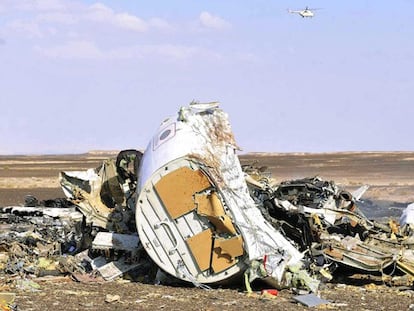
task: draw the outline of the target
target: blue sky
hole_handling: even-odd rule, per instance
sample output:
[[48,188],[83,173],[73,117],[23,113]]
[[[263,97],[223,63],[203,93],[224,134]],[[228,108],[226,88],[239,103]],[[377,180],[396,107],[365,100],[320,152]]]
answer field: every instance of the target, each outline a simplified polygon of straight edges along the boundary
[[[409,0],[383,1],[255,1],[246,2],[229,0],[193,1],[130,1],[0,0],[0,105],[0,154],[53,153],[76,153],[99,149],[145,148],[160,122],[193,100],[202,102],[219,101],[222,109],[228,113],[237,142],[244,152],[414,151],[414,141],[412,136],[414,77],[414,2]],[[308,19],[288,13],[286,9],[298,9],[307,6],[318,9],[314,18]]]

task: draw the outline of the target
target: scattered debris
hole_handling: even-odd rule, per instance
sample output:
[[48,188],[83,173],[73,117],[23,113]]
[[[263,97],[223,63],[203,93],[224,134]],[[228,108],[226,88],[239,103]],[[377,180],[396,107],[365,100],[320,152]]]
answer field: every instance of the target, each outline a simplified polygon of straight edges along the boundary
[[112,261],[102,266],[97,269],[105,280],[112,280],[119,276],[120,276],[129,271],[138,267],[139,265],[138,263],[130,264],[126,263],[125,260],[121,259],[116,261]]
[[262,289],[261,291],[261,295],[264,296],[268,297],[271,296],[277,296],[278,294],[278,290],[276,289]]
[[298,302],[308,307],[316,307],[322,305],[323,305],[331,303],[327,300],[323,299],[312,293],[310,294],[294,296],[293,299]]
[[[245,280],[246,289],[251,292],[251,283],[258,279],[272,286],[262,294],[275,296],[281,288],[301,289],[308,294],[295,296],[295,300],[309,307],[329,302],[316,296],[320,283],[332,281],[340,266],[361,272],[381,274],[391,284],[404,282],[408,289],[414,286],[414,204],[408,205],[399,222],[379,223],[366,217],[357,206],[368,186],[363,186],[352,193],[342,189],[332,181],[326,181],[318,176],[277,183],[264,168],[253,165],[241,165],[236,154],[238,149],[226,114],[214,103],[203,104],[192,103],[187,107],[181,107],[177,116],[166,119],[160,126],[144,153],[133,149],[121,151],[116,158],[105,160],[100,167],[83,171],[64,171],[58,177],[67,198],[41,201],[32,196],[25,197],[25,206],[0,207],[0,270],[27,288],[37,289],[26,276],[67,275],[80,282],[111,281],[121,276],[134,281],[165,284],[177,282],[191,283],[201,288]],[[120,301],[119,297],[106,296],[106,302]]]
[[5,311],[13,310],[15,309],[14,307],[15,293],[4,292],[0,292],[0,310]]
[[92,243],[92,249],[110,250],[112,249],[117,250],[121,250],[135,252],[138,250],[139,242],[139,237],[136,235],[132,235],[122,234],[110,232],[98,232],[95,238]]
[[120,301],[121,297],[118,295],[107,294],[105,298],[105,302],[110,303],[116,302]]
[[410,203],[407,207],[402,213],[402,214],[400,218],[399,224],[403,233],[408,236],[410,235],[414,235],[414,203]]

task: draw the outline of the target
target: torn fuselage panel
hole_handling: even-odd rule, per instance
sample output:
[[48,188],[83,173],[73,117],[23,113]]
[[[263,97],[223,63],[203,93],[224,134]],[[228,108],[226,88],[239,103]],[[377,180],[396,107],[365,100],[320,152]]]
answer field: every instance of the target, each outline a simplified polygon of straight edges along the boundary
[[121,233],[125,233],[131,230],[135,230],[133,211],[135,208],[135,195],[137,170],[141,159],[142,153],[136,150],[123,150],[118,155],[116,159],[108,159],[104,161],[101,166],[95,169],[90,169],[86,171],[71,171],[61,172],[59,176],[59,181],[66,196],[86,216],[86,222],[98,227]]
[[276,254],[281,257],[280,264],[271,275],[281,282],[284,272],[289,264],[300,262],[302,255],[276,230],[264,219],[249,193],[241,166],[236,154],[236,144],[226,115],[215,103],[198,105],[193,103],[188,107],[181,108],[176,118],[172,117],[163,122],[144,153],[138,179],[138,196],[136,212],[137,229],[143,246],[161,269],[182,280],[206,283],[220,282],[242,273],[252,260],[262,260],[265,255]]
[[[156,171],[138,197],[136,213],[137,229],[143,246],[159,267],[170,274],[186,281],[191,281],[188,276],[194,276],[197,281],[203,283],[217,282],[228,278],[228,276],[242,271],[245,266],[244,262],[239,258],[231,260],[225,260],[225,264],[217,264],[223,257],[220,246],[215,241],[221,238],[230,239],[237,236],[237,232],[222,232],[226,225],[217,219],[216,225],[198,211],[199,201],[195,200],[206,190],[210,192],[214,187],[199,165],[188,159],[182,158],[173,161]],[[241,257],[245,252],[233,252],[232,258]],[[191,186],[182,178],[182,173],[192,181]],[[204,207],[204,210],[211,210],[215,208],[211,207]],[[206,203],[211,206],[211,199]]]

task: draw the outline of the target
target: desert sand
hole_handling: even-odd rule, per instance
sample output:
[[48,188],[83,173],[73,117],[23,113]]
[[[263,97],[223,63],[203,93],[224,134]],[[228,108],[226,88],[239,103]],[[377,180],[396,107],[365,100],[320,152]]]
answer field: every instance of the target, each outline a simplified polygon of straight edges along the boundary
[[[40,290],[14,288],[9,286],[7,279],[0,279],[0,292],[10,291],[16,293],[16,304],[20,310],[56,309],[63,310],[157,310],[161,309],[176,310],[238,310],[242,309],[257,310],[269,309],[288,310],[309,309],[291,300],[295,293],[288,289],[280,291],[274,299],[263,299],[258,296],[248,297],[243,287],[218,289],[207,291],[195,288],[160,286],[126,281],[128,280],[88,284],[76,283],[67,277],[49,280],[37,280],[40,285]],[[318,154],[296,153],[258,153],[240,154],[240,163],[266,167],[266,172],[278,181],[288,180],[315,176],[334,181],[341,187],[351,191],[366,183],[370,187],[363,197],[361,208],[369,218],[382,217],[393,217],[397,219],[407,204],[414,201],[414,152],[352,152],[348,153],[324,153]],[[60,171],[82,170],[98,167],[105,158],[117,156],[114,152],[96,152],[78,155],[46,155],[0,156],[0,206],[23,205],[25,196],[30,194],[41,200],[65,197],[58,183],[58,175]],[[414,290],[384,285],[380,276],[356,277],[345,280],[335,280],[323,286],[319,296],[332,302],[326,308],[346,310],[408,310],[410,306],[414,309]],[[104,302],[107,294],[119,295],[119,300],[112,302]]]

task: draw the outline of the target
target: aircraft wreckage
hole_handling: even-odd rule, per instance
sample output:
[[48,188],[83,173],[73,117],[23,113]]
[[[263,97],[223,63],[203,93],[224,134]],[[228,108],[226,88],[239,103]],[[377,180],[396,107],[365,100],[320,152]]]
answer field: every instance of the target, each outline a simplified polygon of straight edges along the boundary
[[[277,183],[267,174],[253,166],[240,164],[237,154],[238,148],[226,113],[220,109],[218,103],[191,103],[186,107],[182,107],[176,116],[165,119],[143,153],[136,150],[122,150],[115,159],[107,159],[100,167],[83,171],[62,171],[59,178],[66,199],[38,202],[35,198],[28,196],[24,207],[2,207],[0,215],[2,230],[0,244],[0,253],[5,273],[14,274],[31,273],[46,274],[48,264],[55,262],[54,271],[70,273],[80,280],[82,275],[98,271],[104,279],[110,280],[125,273],[145,274],[149,281],[162,282],[167,279],[193,283],[196,287],[206,287],[243,280],[248,288],[253,280],[262,280],[277,288],[296,287],[316,292],[321,281],[329,281],[340,267],[368,273],[406,276],[411,287],[414,277],[414,206],[408,206],[399,222],[379,223],[364,216],[358,207],[358,201],[366,190],[365,186],[352,193],[340,188],[333,182],[314,177]],[[159,270],[151,278],[148,272]]]

